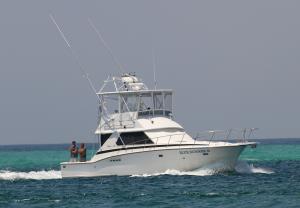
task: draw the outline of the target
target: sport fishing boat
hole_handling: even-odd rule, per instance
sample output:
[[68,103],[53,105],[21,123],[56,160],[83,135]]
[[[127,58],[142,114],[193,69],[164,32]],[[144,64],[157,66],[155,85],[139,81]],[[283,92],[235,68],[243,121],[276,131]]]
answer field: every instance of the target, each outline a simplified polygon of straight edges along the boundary
[[[135,74],[127,73],[119,77],[109,77],[105,80],[103,85],[97,95],[99,99],[99,118],[98,125],[95,131],[99,142],[99,148],[90,160],[85,162],[61,162],[61,172],[63,178],[72,177],[90,177],[110,175],[128,175],[162,173],[168,170],[191,171],[201,168],[209,167],[215,171],[230,171],[234,169],[240,154],[247,146],[255,146],[256,142],[247,142],[247,140],[254,129],[242,129],[241,136],[237,136],[236,140],[229,138],[234,130],[229,130],[217,141],[216,136],[220,131],[206,131],[207,136],[202,137],[198,136],[194,138],[189,135],[179,123],[175,122],[173,108],[173,91],[169,89],[149,89]],[[110,86],[114,89],[107,92],[103,91]]]

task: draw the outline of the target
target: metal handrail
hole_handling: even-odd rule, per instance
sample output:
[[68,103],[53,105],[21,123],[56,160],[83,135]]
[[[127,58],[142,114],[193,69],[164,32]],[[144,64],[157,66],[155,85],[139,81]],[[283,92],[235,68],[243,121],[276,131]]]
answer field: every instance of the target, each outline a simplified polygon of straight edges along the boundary
[[[159,138],[168,137],[169,137],[168,143],[167,145],[169,146],[171,138],[175,136],[182,135],[182,138],[180,143],[179,144],[180,147],[182,143],[185,135],[187,133],[183,132],[185,133],[175,134],[167,135],[151,138],[149,139],[153,142],[156,138],[156,142],[153,144],[155,144],[154,148],[157,147],[158,142]],[[136,143],[140,142],[139,143],[144,141],[144,143],[140,144],[141,149],[142,147],[144,152],[145,151],[145,147],[147,146],[151,146],[151,144],[148,144],[145,142],[149,140],[147,139],[145,139],[143,140],[136,141],[125,145],[122,146],[124,146],[126,151],[127,151],[128,146],[132,145],[134,147],[139,144]],[[135,151],[134,150],[134,149],[134,148],[130,150],[132,150],[131,152]],[[120,150],[116,153],[119,154],[119,151],[122,151]]]
[[182,136],[182,137],[179,147],[181,150],[181,145],[183,141],[185,134],[185,132]]
[[[149,138],[154,144],[153,140],[157,139],[156,140],[155,144],[159,143],[158,142],[158,139],[161,138],[166,137],[170,137],[168,143],[169,145],[170,138],[173,136],[184,135],[186,134],[185,132],[183,133],[177,134],[165,135],[157,137],[151,138]],[[144,140],[140,140],[130,143],[129,143],[126,145],[124,146],[131,145],[137,145],[138,142],[148,141],[148,139],[142,139]]]
[[[171,113],[173,112],[169,109],[147,109],[143,110],[138,110],[137,113],[137,117],[141,117],[144,116],[148,117],[152,117],[156,115],[160,115],[166,117],[168,117],[170,113]],[[157,113],[160,112],[162,113]]]
[[[160,136],[152,138],[140,140],[124,145],[126,152],[128,147],[128,146],[133,145],[131,146],[136,147],[138,145],[145,151],[145,148],[148,146],[153,146],[150,144],[145,143],[150,139],[153,143],[152,144],[156,144],[152,147],[157,148],[159,147],[157,145],[160,138],[169,137],[167,145],[168,147],[170,144],[171,139],[175,137],[174,136],[182,135],[179,145],[179,148],[181,148],[184,138],[186,134],[184,131],[183,133],[179,133],[167,135]],[[248,129],[243,129],[239,131],[235,129],[230,129],[226,131],[204,131],[201,133],[207,133],[211,134],[210,139],[205,141],[209,141],[208,145],[210,145],[213,140],[214,139],[216,134],[226,133],[223,139],[224,140],[217,140],[220,141],[228,141],[229,139],[229,135],[234,131],[238,132],[242,132],[242,135],[237,137],[235,140],[245,142],[247,141],[253,132],[253,131],[258,129],[250,128]],[[203,138],[199,136],[199,132],[197,135],[197,137],[193,138],[194,140],[194,144],[196,144],[197,138]],[[134,149],[136,148],[132,148],[130,152],[134,152]],[[124,149],[120,149],[118,152],[117,150],[117,155],[118,155],[120,151]],[[248,133],[248,137],[246,138],[247,133]],[[139,142],[140,143],[141,141],[141,144],[136,144]],[[156,141],[156,142],[153,141],[157,140]]]
[[[124,126],[122,123],[122,125],[119,123],[115,122],[115,120],[113,119],[109,121],[109,125],[105,124],[103,126],[104,129],[112,129],[108,126],[110,125],[113,126],[114,130],[115,129],[123,128]],[[135,127],[135,121],[130,119],[129,120],[125,119],[127,120],[122,120],[123,124],[124,123],[126,123],[126,128],[131,128]]]
[[[247,141],[255,130],[257,130],[257,128],[245,128],[241,129],[234,129],[222,130],[208,131],[204,131],[197,133],[197,136],[192,139],[196,140],[194,142],[195,144],[197,140],[198,142],[200,138],[206,138],[210,137],[209,142],[209,144],[215,139],[217,135],[221,135],[221,139],[220,137],[217,141],[224,141],[228,142],[230,140],[234,140],[238,141],[247,142]],[[233,133],[235,133],[236,134],[234,138],[230,139],[230,138]],[[203,134],[206,134],[206,136],[203,136]],[[202,133],[202,136],[198,136],[201,135]]]

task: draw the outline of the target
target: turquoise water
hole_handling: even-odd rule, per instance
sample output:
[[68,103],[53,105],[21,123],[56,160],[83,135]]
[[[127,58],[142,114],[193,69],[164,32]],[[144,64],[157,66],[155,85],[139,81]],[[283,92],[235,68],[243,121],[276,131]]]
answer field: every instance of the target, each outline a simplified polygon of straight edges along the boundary
[[[158,174],[152,175],[124,176],[120,177],[114,176],[83,179],[61,179],[59,168],[59,162],[68,160],[69,156],[67,149],[68,145],[34,145],[0,146],[0,207],[100,207],[150,207],[154,206],[159,207],[300,207],[300,139],[282,139],[280,140],[261,140],[261,144],[255,149],[248,148],[243,152],[237,165],[236,171],[216,174],[203,170],[199,170],[191,172],[181,172],[173,170]],[[89,148],[89,157],[93,153],[91,144]]]

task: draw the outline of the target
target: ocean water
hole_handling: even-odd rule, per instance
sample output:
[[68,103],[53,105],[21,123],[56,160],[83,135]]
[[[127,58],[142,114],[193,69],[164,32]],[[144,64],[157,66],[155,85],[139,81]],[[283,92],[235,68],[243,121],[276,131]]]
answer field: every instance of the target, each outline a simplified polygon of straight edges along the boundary
[[[0,146],[0,207],[252,207],[300,207],[300,139],[271,139],[267,140],[261,140],[256,149],[247,148],[242,154],[235,171],[215,174],[210,170],[204,169],[188,172],[183,172],[172,170],[151,175],[114,176],[74,179],[61,179],[59,168],[59,162],[68,160],[69,156],[67,149],[68,145],[28,145]],[[89,145],[89,157],[93,152],[93,145]]]

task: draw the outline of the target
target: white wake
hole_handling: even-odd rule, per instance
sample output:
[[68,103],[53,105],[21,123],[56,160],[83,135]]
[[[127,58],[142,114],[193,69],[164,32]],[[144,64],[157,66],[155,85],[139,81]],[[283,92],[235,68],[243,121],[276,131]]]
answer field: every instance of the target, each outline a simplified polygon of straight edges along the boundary
[[[60,179],[62,178],[61,173],[61,171],[55,170],[44,171],[46,170],[39,171],[21,172],[16,172],[5,170],[0,170],[0,180],[17,180],[21,179],[34,180],[43,180],[56,179]],[[214,167],[215,168],[202,168],[192,171],[167,170],[164,172],[160,173],[148,174],[132,175],[131,177],[147,177],[165,175],[174,175],[181,176],[185,175],[196,176],[209,176],[222,172]],[[249,164],[245,161],[238,161],[236,166],[235,169],[236,172],[244,174],[251,174],[256,173],[267,174],[271,174],[275,172],[270,169],[269,169],[261,167],[256,167],[252,164]]]
[[0,170],[0,180],[10,180],[27,179],[36,180],[55,179],[60,179],[62,178],[61,173],[62,172],[54,170],[44,171],[45,170],[39,171],[21,172],[16,172],[4,170]]
[[184,175],[199,176],[209,176],[214,174],[215,172],[214,170],[210,169],[199,169],[192,171],[181,171],[168,169],[164,172],[160,173],[148,174],[140,174],[130,176],[132,177],[149,177],[153,176],[168,175],[176,175],[180,176]]
[[245,161],[238,161],[238,162],[235,168],[235,171],[239,173],[248,173],[246,174],[256,173],[271,174],[275,172],[270,169],[261,167],[256,167],[252,164],[249,164]]
[[[176,175],[180,176],[184,175],[197,176],[209,176],[224,172],[222,169],[216,168],[219,166],[211,166],[213,167],[206,168],[202,168],[191,171],[168,170],[164,172],[161,173],[147,174],[132,175],[131,177],[147,177],[165,175]],[[238,161],[236,165],[235,170],[237,173],[248,174],[262,173],[263,174],[271,174],[275,172],[271,170],[266,168],[260,167],[256,167],[252,164],[249,164],[245,161]]]

